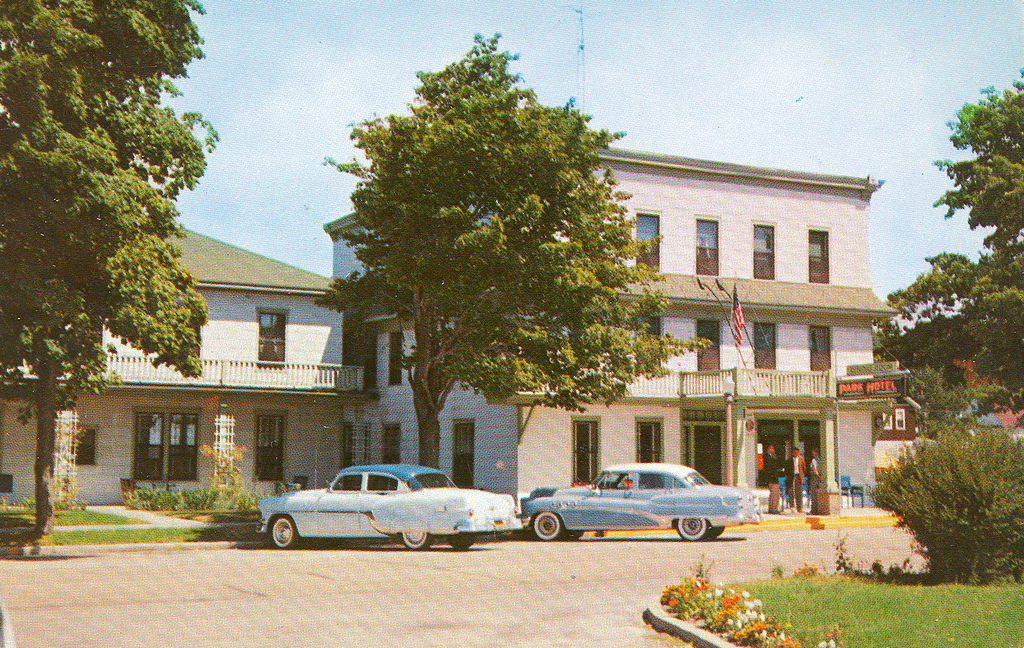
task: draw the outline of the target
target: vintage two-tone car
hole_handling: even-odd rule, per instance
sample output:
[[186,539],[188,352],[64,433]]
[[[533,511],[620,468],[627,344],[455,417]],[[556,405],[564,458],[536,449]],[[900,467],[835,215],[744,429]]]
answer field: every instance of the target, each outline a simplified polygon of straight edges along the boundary
[[637,463],[612,466],[603,471],[592,485],[563,488],[537,488],[521,501],[521,518],[536,537],[542,540],[554,540],[562,537],[576,539],[587,531],[674,528],[682,539],[691,541],[717,538],[729,526],[760,523],[762,516],[757,495],[746,489],[714,485],[692,468],[683,465],[662,463]]
[[261,531],[272,546],[286,548],[294,546],[300,537],[397,538],[409,549],[425,549],[436,539],[460,550],[468,549],[481,535],[516,530],[522,528],[512,496],[456,487],[444,472],[431,468],[405,464],[352,466],[340,471],[327,488],[295,491],[262,499],[259,504],[262,521]]

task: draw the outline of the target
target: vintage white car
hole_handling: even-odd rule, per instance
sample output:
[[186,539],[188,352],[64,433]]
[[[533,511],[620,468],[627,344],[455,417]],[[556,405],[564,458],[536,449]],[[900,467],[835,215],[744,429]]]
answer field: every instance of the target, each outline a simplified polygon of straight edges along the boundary
[[262,499],[259,504],[262,521],[261,529],[270,545],[282,548],[293,547],[301,537],[398,538],[409,549],[425,549],[436,539],[460,550],[468,549],[481,534],[510,531],[522,528],[515,502],[511,495],[456,487],[444,472],[431,468],[405,464],[352,466],[340,471],[327,488],[295,491]]
[[579,538],[586,531],[674,528],[683,540],[709,540],[718,537],[727,526],[758,523],[763,519],[757,495],[746,489],[714,485],[692,468],[683,465],[662,463],[636,463],[611,466],[605,469],[592,485],[563,488],[538,488],[521,501],[521,516],[538,539]]

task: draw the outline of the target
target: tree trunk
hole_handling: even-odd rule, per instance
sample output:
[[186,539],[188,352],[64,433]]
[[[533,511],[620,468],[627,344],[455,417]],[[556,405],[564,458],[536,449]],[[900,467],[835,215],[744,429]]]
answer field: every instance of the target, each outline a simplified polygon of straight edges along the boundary
[[436,468],[439,468],[439,447],[440,427],[437,412],[427,416],[426,420],[418,419],[419,434],[418,438],[419,448],[419,461],[420,465]]
[[35,526],[34,533],[37,538],[52,533],[54,522],[54,460],[55,438],[55,408],[56,376],[50,364],[44,364],[36,368],[39,382],[39,389],[36,396],[36,418],[37,436],[35,466]]

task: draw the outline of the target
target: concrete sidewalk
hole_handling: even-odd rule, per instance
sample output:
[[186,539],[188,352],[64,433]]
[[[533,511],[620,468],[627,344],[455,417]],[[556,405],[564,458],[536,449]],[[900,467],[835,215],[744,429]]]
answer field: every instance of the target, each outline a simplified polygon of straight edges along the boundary
[[210,523],[179,518],[150,511],[133,510],[121,505],[115,506],[91,506],[86,506],[86,510],[92,512],[118,516],[137,520],[141,523],[135,523],[108,525],[91,525],[55,526],[53,530],[66,531],[72,531],[106,529],[176,528],[197,528],[211,526]]
[[[869,527],[895,527],[898,521],[897,517],[881,509],[869,507],[842,508],[840,515],[834,516],[811,515],[803,512],[794,512],[775,514],[764,514],[764,519],[760,524],[735,526],[726,528],[725,534],[785,530],[820,530]],[[610,531],[604,532],[604,537],[646,536],[651,537],[676,537],[676,531],[671,529],[651,529],[647,530]],[[585,535],[592,538],[592,532]]]

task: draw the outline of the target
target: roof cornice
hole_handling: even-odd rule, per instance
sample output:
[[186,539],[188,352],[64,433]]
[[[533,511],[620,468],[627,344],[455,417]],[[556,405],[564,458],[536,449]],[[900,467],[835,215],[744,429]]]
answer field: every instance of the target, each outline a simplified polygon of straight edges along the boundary
[[604,149],[599,152],[600,159],[605,162],[634,165],[645,168],[763,182],[773,182],[839,190],[858,191],[867,200],[883,183],[870,177],[864,178],[784,170],[764,167],[758,167],[623,149]]
[[230,290],[240,290],[256,292],[280,293],[309,295],[322,295],[328,292],[324,289],[317,289],[294,287],[269,286],[250,284],[219,282],[197,281],[196,284],[198,288],[208,288]]

